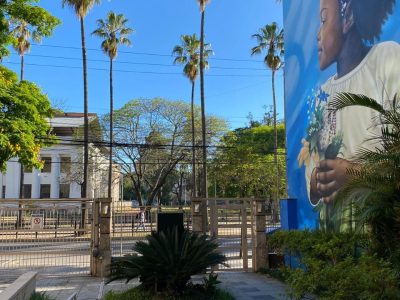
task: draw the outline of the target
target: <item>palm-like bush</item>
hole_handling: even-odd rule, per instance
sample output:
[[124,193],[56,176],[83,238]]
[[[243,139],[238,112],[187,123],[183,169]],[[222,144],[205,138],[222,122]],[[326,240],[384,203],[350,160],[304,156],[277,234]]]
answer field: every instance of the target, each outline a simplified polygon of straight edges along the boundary
[[347,171],[354,177],[341,191],[338,198],[342,201],[355,201],[356,215],[359,226],[367,225],[367,230],[371,233],[374,249],[380,257],[389,258],[393,263],[400,265],[400,149],[400,107],[396,98],[391,101],[390,107],[386,108],[373,99],[362,95],[344,93],[338,95],[331,104],[331,108],[336,111],[351,106],[360,106],[370,108],[377,112],[381,129],[381,134],[370,139],[376,141],[376,149],[369,149],[361,148],[357,154],[357,167]]
[[218,243],[204,235],[198,235],[194,233],[186,231],[180,234],[175,230],[171,231],[164,231],[160,233],[154,233],[150,236],[146,237],[147,241],[143,241],[137,242],[133,249],[140,255],[131,255],[112,261],[109,281],[124,279],[128,281],[135,278],[139,278],[144,288],[154,288],[155,291],[164,291],[168,293],[180,294],[184,290],[192,275],[205,272],[208,268],[224,262],[226,257],[217,252]]

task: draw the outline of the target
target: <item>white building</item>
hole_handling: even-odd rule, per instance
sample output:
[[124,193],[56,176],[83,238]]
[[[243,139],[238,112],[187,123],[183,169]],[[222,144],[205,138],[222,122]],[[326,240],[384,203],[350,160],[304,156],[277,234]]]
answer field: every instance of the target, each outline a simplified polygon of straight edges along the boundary
[[[75,141],[73,136],[76,129],[84,124],[83,113],[64,113],[49,120],[53,132],[59,140],[59,143],[51,147],[42,149],[40,153],[41,158],[44,162],[44,167],[41,171],[36,169],[30,170],[24,169],[23,184],[23,198],[30,198],[34,199],[45,198],[81,198],[81,186],[83,175],[83,146]],[[108,156],[99,149],[92,145],[89,145],[89,165],[88,196],[95,198],[107,196],[108,182]],[[21,168],[17,158],[13,158],[7,164],[7,170],[5,174],[0,174],[0,185],[1,189],[0,198],[19,198],[21,176]],[[115,166],[112,195],[114,201],[119,199],[119,195],[120,187],[118,167]],[[89,121],[97,120],[96,114],[89,114]]]

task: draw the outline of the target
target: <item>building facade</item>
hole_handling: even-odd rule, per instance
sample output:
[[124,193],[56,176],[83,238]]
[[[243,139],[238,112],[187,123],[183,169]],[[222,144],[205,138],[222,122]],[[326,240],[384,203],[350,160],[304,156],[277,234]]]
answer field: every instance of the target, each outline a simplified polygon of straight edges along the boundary
[[[53,132],[59,140],[58,144],[41,150],[40,155],[44,165],[43,170],[24,168],[22,198],[37,199],[80,198],[83,173],[83,147],[82,143],[77,142],[78,139],[74,137],[76,130],[84,124],[83,113],[63,113],[49,120]],[[108,155],[90,143],[89,147],[88,188],[88,197],[93,198],[106,197],[108,186],[108,168],[109,164]],[[0,174],[0,185],[1,189],[0,198],[7,198],[16,199],[20,197],[21,175],[21,166],[17,158],[13,158],[7,164],[7,169],[6,173]],[[113,201],[119,200],[120,183],[118,167],[114,165],[112,195]],[[97,118],[96,114],[89,114],[90,122],[96,122]]]

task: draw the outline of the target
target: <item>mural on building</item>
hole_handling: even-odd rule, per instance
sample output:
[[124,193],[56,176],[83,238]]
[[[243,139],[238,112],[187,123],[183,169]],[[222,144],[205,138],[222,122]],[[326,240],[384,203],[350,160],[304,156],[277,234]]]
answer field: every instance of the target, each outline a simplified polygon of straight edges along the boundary
[[289,197],[298,199],[298,212],[299,228],[329,227],[334,230],[345,230],[352,222],[350,210],[344,205],[335,205],[335,197],[338,191],[346,182],[346,171],[351,165],[356,153],[361,147],[370,148],[377,146],[369,138],[380,133],[379,121],[370,109],[351,107],[333,114],[327,108],[337,93],[344,92],[366,95],[388,106],[396,94],[400,95],[400,0],[284,0],[285,53],[285,79],[288,173]]

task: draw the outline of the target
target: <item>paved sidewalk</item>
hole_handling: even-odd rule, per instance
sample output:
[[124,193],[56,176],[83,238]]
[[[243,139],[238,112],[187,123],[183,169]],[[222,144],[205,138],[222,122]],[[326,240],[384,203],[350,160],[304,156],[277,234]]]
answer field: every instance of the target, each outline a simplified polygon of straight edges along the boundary
[[220,288],[229,291],[234,296],[236,300],[279,300],[288,299],[285,291],[286,285],[277,280],[261,274],[240,272],[226,272],[220,273],[218,279],[222,282],[219,286]]
[[[110,290],[118,291],[122,291],[140,284],[138,280],[133,280],[126,284],[123,282],[115,282],[105,285],[102,279],[87,276],[65,277],[45,277],[39,276],[37,282],[37,286],[36,290],[40,292],[44,291],[48,295],[58,300],[65,300],[76,292],[78,300],[97,300]],[[285,295],[285,290],[286,286],[282,283],[265,275],[242,272],[224,272],[219,274],[218,279],[222,282],[218,287],[222,289],[228,291],[234,296],[236,300],[279,300],[288,299]],[[195,281],[199,281],[204,276],[196,276]],[[8,285],[0,285],[0,295],[2,290]]]
[[77,299],[82,300],[94,300],[101,299],[101,296],[108,292],[109,290],[122,291],[135,286],[139,284],[138,280],[132,280],[127,284],[124,282],[112,282],[106,285],[102,279],[88,276],[78,276],[76,277],[53,277],[39,278],[37,281],[37,286],[36,290],[40,292],[44,291],[49,296],[58,300],[63,300],[68,299],[68,297],[75,293],[77,294]]

